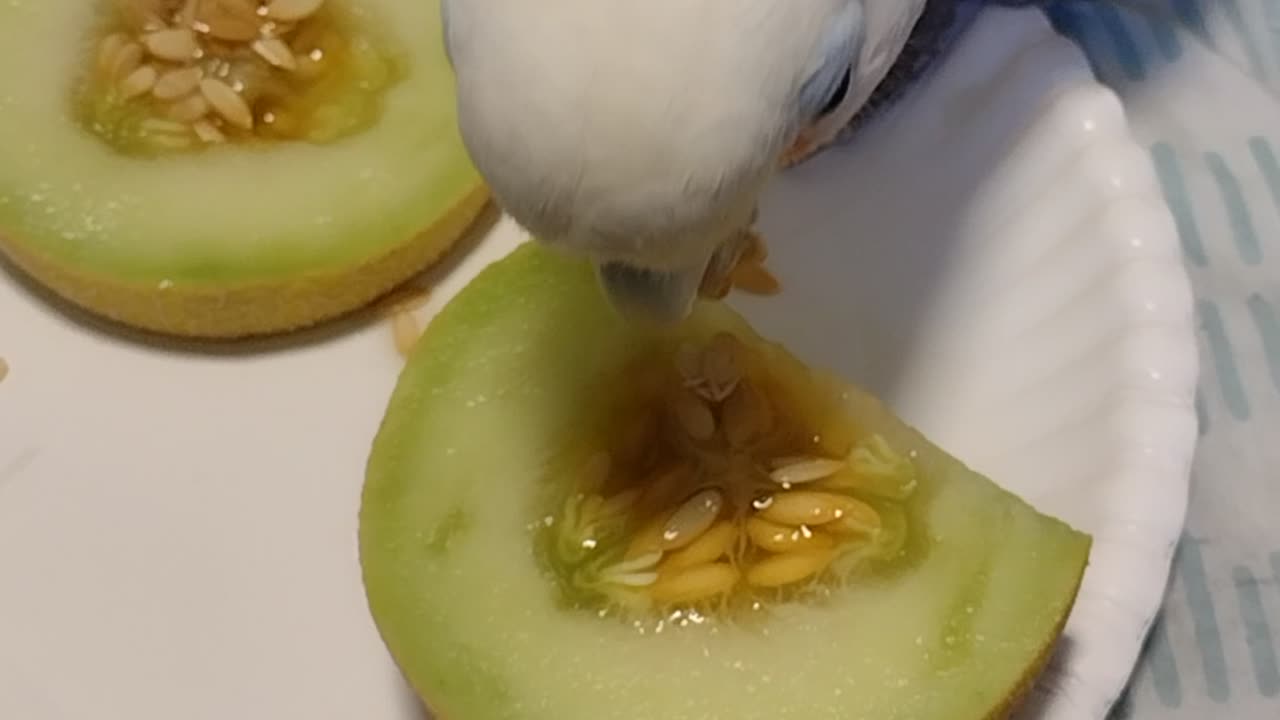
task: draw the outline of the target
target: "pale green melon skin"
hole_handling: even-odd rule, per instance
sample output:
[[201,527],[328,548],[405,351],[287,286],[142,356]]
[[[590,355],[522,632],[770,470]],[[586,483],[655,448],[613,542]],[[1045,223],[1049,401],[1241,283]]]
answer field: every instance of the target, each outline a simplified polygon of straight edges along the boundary
[[0,4],[0,248],[41,282],[88,309],[131,324],[182,334],[230,336],[291,328],[359,306],[442,256],[480,213],[489,196],[458,134],[452,72],[444,52],[438,0],[362,0],[351,7],[376,19],[376,27],[393,37],[411,72],[382,96],[383,110],[377,122],[361,132],[330,144],[274,143],[268,150],[224,147],[213,151],[144,160],[119,154],[78,124],[70,112],[72,87],[93,52],[88,44],[97,6],[78,0],[14,0]]
[[[1035,677],[1068,616],[1091,549],[1090,537],[1040,513],[949,457],[863,392],[848,387],[844,406],[860,426],[882,434],[898,451],[916,451],[922,478],[911,511],[912,526],[932,539],[925,554],[914,535],[912,557],[919,563],[877,583],[847,589],[830,608],[789,606],[760,630],[691,628],[642,636],[614,621],[557,608],[555,591],[536,565],[526,526],[539,516],[532,504],[539,470],[569,433],[584,432],[581,412],[602,380],[641,339],[608,309],[587,266],[528,243],[483,272],[432,323],[410,357],[371,451],[360,517],[360,552],[370,609],[389,650],[417,692],[445,720],[734,720],[796,718],[808,720],[978,720],[1002,715]],[[727,306],[706,304],[695,313],[694,327],[731,329],[785,359],[785,350],[762,342]]]

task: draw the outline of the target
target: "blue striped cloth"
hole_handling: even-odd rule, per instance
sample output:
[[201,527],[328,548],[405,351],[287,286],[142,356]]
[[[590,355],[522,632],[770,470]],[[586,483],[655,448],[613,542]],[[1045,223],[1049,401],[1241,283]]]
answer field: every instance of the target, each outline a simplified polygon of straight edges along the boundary
[[1176,220],[1197,299],[1203,371],[1197,401],[1201,430],[1188,521],[1163,609],[1126,694],[1114,709],[1113,718],[1280,720],[1280,666],[1276,641],[1280,628],[1280,0],[1053,0],[1043,3],[1054,26],[1084,49],[1099,77],[1122,97],[1139,138],[1145,142]]

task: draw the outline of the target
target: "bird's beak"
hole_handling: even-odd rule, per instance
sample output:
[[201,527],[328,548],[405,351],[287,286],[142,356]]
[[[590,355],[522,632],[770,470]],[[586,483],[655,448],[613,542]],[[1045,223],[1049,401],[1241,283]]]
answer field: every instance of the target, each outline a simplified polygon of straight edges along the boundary
[[627,320],[668,325],[678,324],[689,316],[695,303],[706,267],[702,265],[674,271],[654,271],[616,262],[607,262],[596,265],[597,274],[607,299]]

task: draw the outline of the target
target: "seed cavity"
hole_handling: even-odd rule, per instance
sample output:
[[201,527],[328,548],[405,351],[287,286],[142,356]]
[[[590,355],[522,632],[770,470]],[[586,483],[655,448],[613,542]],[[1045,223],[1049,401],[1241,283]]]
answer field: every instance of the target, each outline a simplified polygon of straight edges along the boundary
[[[113,13],[89,60],[95,71],[76,89],[76,115],[85,127],[122,152],[145,155],[230,142],[247,143],[288,140],[322,143],[339,139],[370,125],[381,111],[381,94],[404,76],[401,49],[393,45],[366,8],[321,0],[278,0],[264,5],[255,0],[111,0]],[[186,124],[182,132],[151,133],[155,118]],[[210,107],[203,113],[188,97],[199,92]]]
[[637,359],[618,395],[618,419],[588,425],[583,431],[599,433],[564,466],[572,469],[572,487],[560,510],[529,526],[550,536],[548,561],[575,604],[603,613],[662,622],[679,614],[730,620],[749,618],[822,589],[829,593],[860,576],[862,569],[895,559],[906,545],[907,514],[897,505],[915,493],[920,477],[912,459],[878,435],[858,435],[830,414],[806,418],[805,408],[822,406],[810,398],[784,396],[766,356],[727,332],[672,341]]

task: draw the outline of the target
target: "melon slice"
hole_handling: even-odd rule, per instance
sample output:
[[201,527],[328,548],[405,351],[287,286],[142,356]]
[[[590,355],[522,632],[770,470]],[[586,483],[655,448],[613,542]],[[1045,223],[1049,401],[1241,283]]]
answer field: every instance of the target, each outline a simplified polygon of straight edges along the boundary
[[369,608],[391,655],[425,703],[443,720],[852,720],[980,720],[1006,716],[1041,672],[1073,605],[1091,548],[1091,537],[1037,510],[937,447],[866,392],[806,364],[762,337],[726,304],[706,303],[679,329],[645,329],[624,323],[607,305],[588,266],[529,242],[483,271],[435,318],[411,354],[372,449],[360,513],[359,548]]
[[444,52],[438,0],[90,0],[16,0],[0,7],[0,250],[39,283],[97,315],[147,330],[195,337],[231,337],[275,333],[305,327],[361,307],[442,258],[484,210],[490,198],[457,133],[452,73]]

